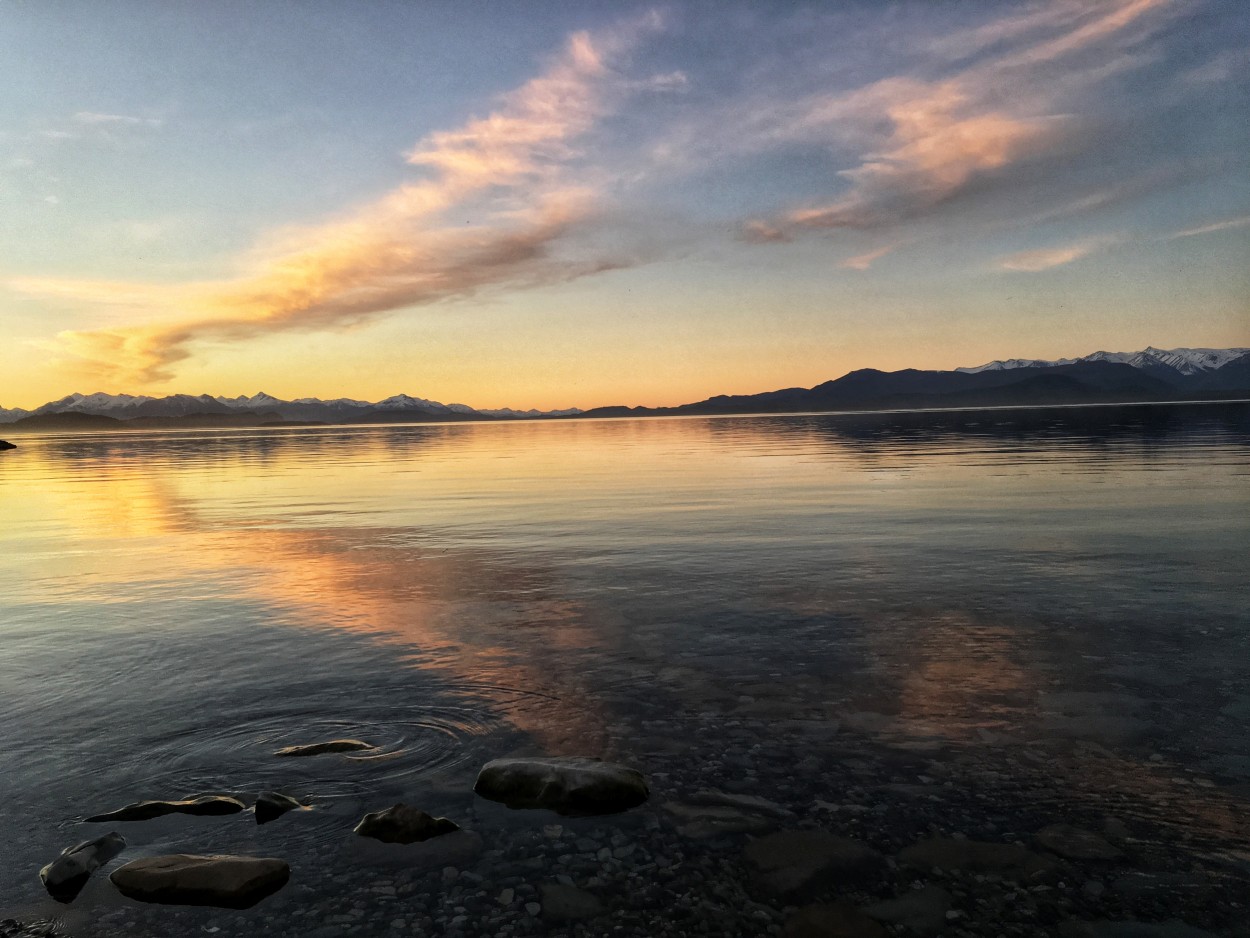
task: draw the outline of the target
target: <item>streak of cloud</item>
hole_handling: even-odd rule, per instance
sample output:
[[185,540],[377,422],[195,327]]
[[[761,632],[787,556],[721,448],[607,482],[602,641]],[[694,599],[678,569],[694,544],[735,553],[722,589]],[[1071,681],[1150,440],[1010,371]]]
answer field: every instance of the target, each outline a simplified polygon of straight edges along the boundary
[[1171,240],[1196,236],[1234,228],[1243,227],[1250,224],[1250,215],[1248,215],[1196,227],[1187,228],[1176,232],[1168,236],[1167,240]]
[[[566,168],[578,158],[577,142],[629,95],[643,88],[670,89],[682,83],[670,73],[648,82],[633,81],[616,69],[617,61],[646,34],[661,27],[659,16],[651,14],[602,35],[574,34],[545,72],[505,96],[496,111],[455,130],[430,133],[408,154],[408,162],[427,171],[426,179],[405,185],[329,224],[279,231],[262,247],[250,273],[234,281],[167,286],[30,279],[10,280],[11,288],[31,294],[128,307],[136,317],[151,319],[181,311],[179,321],[59,334],[54,348],[97,376],[146,384],[170,380],[199,342],[247,340],[279,331],[348,328],[401,308],[425,305],[505,285],[525,287],[569,280],[635,262],[627,256],[581,256],[559,250],[568,233],[596,218],[596,192],[566,180]],[[115,115],[89,115],[97,123]]]
[[1018,252],[1001,259],[998,266],[1006,270],[1018,272],[1040,272],[1068,264],[1083,258],[1108,245],[1110,241],[1100,240],[1059,247]]
[[[1003,179],[1012,168],[1064,151],[1078,130],[1078,122],[1063,107],[1064,94],[1133,64],[1130,57],[1114,55],[1107,47],[1116,38],[1130,45],[1159,25],[1147,15],[1176,5],[1174,0],[1122,0],[1093,6],[1055,2],[932,42],[929,51],[958,60],[976,56],[974,63],[936,78],[893,76],[841,94],[816,96],[795,106],[755,118],[755,132],[765,147],[788,140],[822,143],[834,149],[856,147],[860,153],[858,164],[835,173],[845,184],[843,193],[834,200],[748,221],[742,236],[751,241],[787,241],[806,231],[884,228],[922,215],[970,191]],[[1096,62],[1069,67],[1068,59],[1085,50],[1101,51]]]
[[163,122],[156,118],[144,118],[126,115],[82,111],[74,114],[72,118],[77,123],[89,125],[100,125],[152,126],[158,126]]
[[868,270],[878,260],[896,250],[900,246],[896,243],[883,246],[873,250],[845,259],[838,265],[842,268],[860,271]]

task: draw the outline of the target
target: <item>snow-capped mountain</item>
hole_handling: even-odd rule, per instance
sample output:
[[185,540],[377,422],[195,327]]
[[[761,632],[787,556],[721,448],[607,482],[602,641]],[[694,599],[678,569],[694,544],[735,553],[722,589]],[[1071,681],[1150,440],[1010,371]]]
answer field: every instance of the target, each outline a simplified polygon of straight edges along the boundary
[[247,396],[172,395],[163,398],[99,392],[87,395],[75,393],[43,405],[33,411],[0,408],[0,423],[11,423],[28,416],[42,416],[56,414],[82,414],[126,420],[138,417],[177,418],[193,415],[259,415],[274,420],[318,422],[339,422],[426,419],[498,419],[571,415],[581,412],[575,409],[546,412],[535,410],[522,412],[507,408],[494,411],[480,411],[461,403],[448,404],[399,393],[376,403],[346,398],[330,400],[307,398],[285,401],[263,392]]
[[1098,351],[1079,358],[1067,358],[1056,360],[1018,359],[998,360],[974,367],[958,367],[955,371],[968,374],[1024,368],[1038,368],[1062,366],[1085,362],[1100,361],[1125,364],[1154,373],[1163,372],[1160,376],[1166,379],[1167,371],[1187,377],[1206,374],[1216,370],[1250,352],[1250,348],[1211,349],[1207,348],[1179,348],[1166,350],[1148,347],[1138,352],[1114,352]]

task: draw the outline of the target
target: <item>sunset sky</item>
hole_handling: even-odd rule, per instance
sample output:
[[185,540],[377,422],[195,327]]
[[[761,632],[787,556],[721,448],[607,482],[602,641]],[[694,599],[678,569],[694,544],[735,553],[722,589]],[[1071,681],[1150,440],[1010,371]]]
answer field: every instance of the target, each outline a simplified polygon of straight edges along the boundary
[[329,2],[0,2],[0,406],[33,407],[73,391],[382,398],[399,392],[480,407],[655,405],[822,382],[856,368],[950,368],[1005,357],[1056,357],[1157,346],[1250,346],[1250,4],[1220,0],[1041,0],[1034,2],[621,3]]

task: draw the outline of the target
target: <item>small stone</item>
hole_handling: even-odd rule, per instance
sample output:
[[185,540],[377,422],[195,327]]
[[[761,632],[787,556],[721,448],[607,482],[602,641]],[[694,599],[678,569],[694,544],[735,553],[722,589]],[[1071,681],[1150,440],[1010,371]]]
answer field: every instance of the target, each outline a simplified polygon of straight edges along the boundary
[[376,839],[385,843],[413,844],[456,831],[460,829],[458,825],[446,818],[435,818],[424,812],[400,803],[390,808],[368,814],[354,828],[355,834]]
[[536,902],[527,902],[525,905],[525,909],[528,914],[533,917],[537,917],[541,913],[542,909],[541,905]]
[[316,743],[289,746],[275,752],[274,756],[285,757],[307,757],[325,754],[365,751],[370,751],[376,748],[369,743],[354,739],[338,739]]
[[267,823],[292,810],[307,810],[306,806],[297,800],[287,795],[278,792],[267,791],[259,793],[255,803],[254,812],[255,820],[258,825]]
[[93,872],[120,854],[127,844],[120,834],[114,832],[63,850],[59,857],[41,869],[40,878],[49,894],[58,902],[69,903],[81,892]]

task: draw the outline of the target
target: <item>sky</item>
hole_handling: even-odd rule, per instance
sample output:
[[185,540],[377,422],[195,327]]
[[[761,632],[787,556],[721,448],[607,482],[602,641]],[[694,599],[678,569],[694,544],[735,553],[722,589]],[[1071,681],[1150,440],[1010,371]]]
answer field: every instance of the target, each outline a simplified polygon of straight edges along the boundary
[[1006,357],[1053,358],[1147,347],[1250,347],[1250,5],[1219,0],[868,0],[815,3],[442,2],[0,1],[0,406],[31,408],[74,391],[378,399],[399,393],[480,407],[660,405],[819,383],[858,368],[954,368]]

